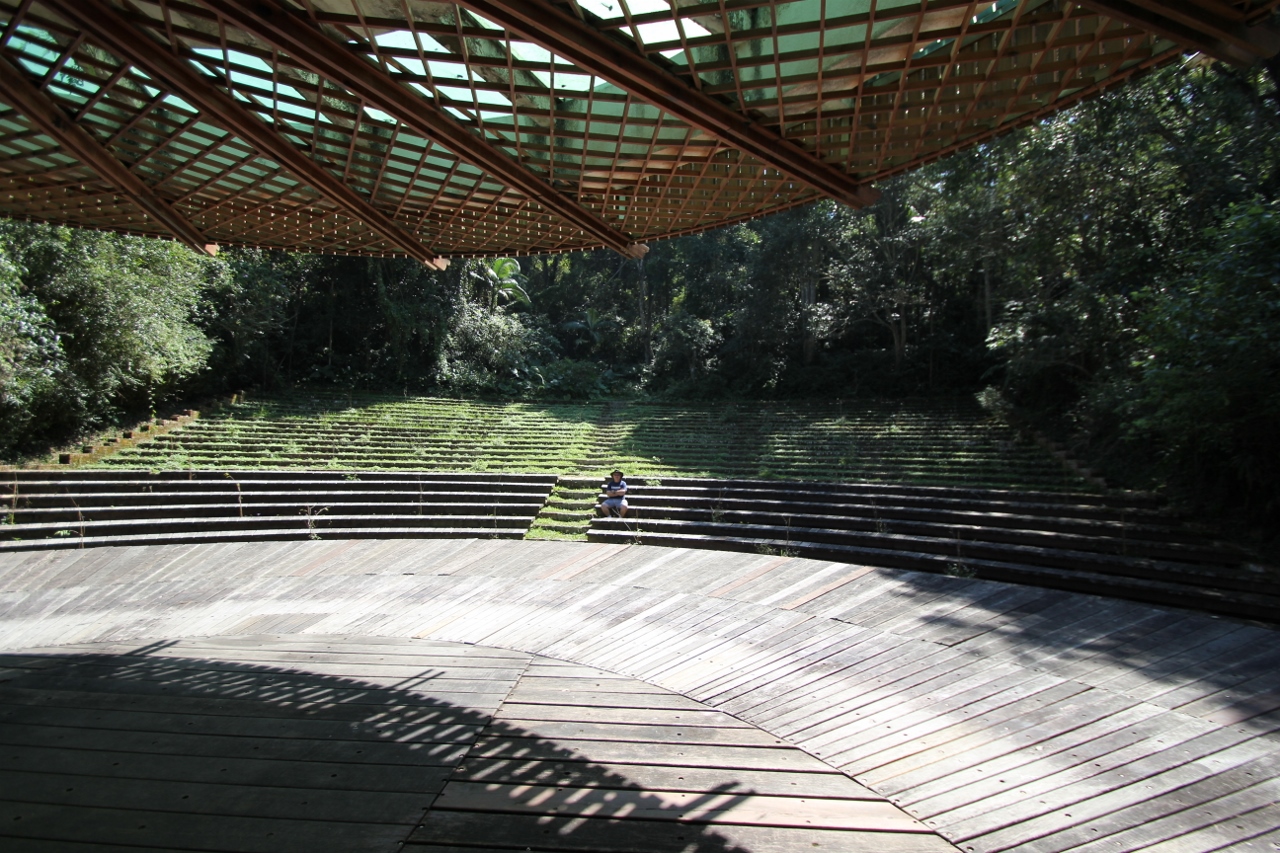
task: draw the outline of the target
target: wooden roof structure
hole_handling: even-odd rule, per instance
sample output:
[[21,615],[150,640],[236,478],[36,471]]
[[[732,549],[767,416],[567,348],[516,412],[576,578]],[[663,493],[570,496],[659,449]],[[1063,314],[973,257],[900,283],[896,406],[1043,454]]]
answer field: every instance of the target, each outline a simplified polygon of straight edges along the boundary
[[340,254],[409,256],[439,267],[446,257],[512,255],[605,247],[639,256],[649,241],[747,219],[826,197],[857,206],[875,200],[874,182],[1026,124],[1191,50],[1243,65],[1280,53],[1279,0],[985,0],[462,0],[0,0],[0,215],[177,239],[199,249],[221,244]]

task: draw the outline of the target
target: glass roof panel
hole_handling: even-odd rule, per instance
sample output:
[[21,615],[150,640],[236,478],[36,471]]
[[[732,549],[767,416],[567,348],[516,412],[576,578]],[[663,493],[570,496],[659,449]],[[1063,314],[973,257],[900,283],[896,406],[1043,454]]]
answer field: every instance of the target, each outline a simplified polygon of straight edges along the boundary
[[[218,241],[325,251],[413,253],[400,231],[424,235],[434,254],[552,251],[607,245],[624,252],[628,245],[777,211],[826,194],[856,204],[872,197],[871,182],[1004,132],[1190,50],[1214,50],[1212,41],[1178,44],[1153,29],[1052,0],[874,0],[527,0],[528,4],[497,4],[481,16],[465,5],[421,0],[284,0],[299,31],[285,40],[253,18],[221,17],[193,0],[103,0],[102,15],[76,17],[74,0],[0,0],[5,55],[40,91],[171,203]],[[13,175],[68,162],[63,145],[11,110],[0,113],[0,148]],[[199,91],[188,91],[156,68],[165,55],[181,57],[198,75]],[[107,220],[82,222],[97,227],[147,219],[122,195]],[[1266,0],[1241,0],[1232,6],[1247,21],[1265,26]],[[358,198],[374,200],[376,210],[361,208],[323,175],[338,176]],[[330,62],[316,38],[340,45],[349,58]],[[1136,15],[1161,20],[1157,4],[1132,4]],[[1206,12],[1205,32],[1219,24]]]

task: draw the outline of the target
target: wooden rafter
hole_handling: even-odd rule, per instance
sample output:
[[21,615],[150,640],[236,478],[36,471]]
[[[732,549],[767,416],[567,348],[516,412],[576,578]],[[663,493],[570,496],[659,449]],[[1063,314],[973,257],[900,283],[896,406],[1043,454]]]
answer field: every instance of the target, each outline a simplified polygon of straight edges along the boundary
[[184,216],[159,197],[86,130],[78,125],[41,89],[29,81],[23,73],[5,58],[0,58],[0,100],[7,101],[42,131],[157,222],[177,240],[198,251],[205,251],[210,241]]
[[1162,35],[1191,49],[1226,62],[1247,66],[1261,59],[1270,59],[1280,53],[1280,31],[1264,20],[1251,25],[1246,22],[1246,16],[1221,0],[1079,0],[1078,5],[1100,14],[1108,15],[1148,31]]
[[[619,249],[785,210],[826,195],[872,197],[870,184],[1035,121],[1192,50],[1280,69],[1274,19],[1280,0],[670,0],[463,0],[463,4],[417,0],[0,0],[0,38],[7,61],[50,103],[158,198],[219,244],[364,254],[487,256],[610,247]],[[132,232],[163,233],[161,219],[94,169],[76,141],[44,131],[26,106],[0,108],[0,214]]]
[[427,265],[439,267],[443,259],[345,184],[314,162],[295,146],[266,125],[255,115],[193,70],[189,65],[137,30],[113,7],[103,0],[42,0],[46,5],[109,51],[161,81],[201,111],[216,117],[218,121],[263,154],[283,165],[338,207],[380,234],[393,245]]
[[452,153],[531,198],[549,210],[623,254],[636,254],[635,242],[589,210],[564,197],[531,171],[449,116],[435,104],[397,84],[376,67],[313,27],[306,19],[270,0],[199,0],[202,4],[243,30],[280,49],[316,73],[340,81],[349,91],[390,115],[423,136],[440,141]]
[[620,39],[611,38],[563,9],[535,0],[462,0],[461,4],[495,23],[504,26],[589,72],[607,80],[729,145],[744,151],[772,167],[851,206],[861,207],[874,202],[880,193],[837,168],[821,160],[773,130],[758,123],[670,73],[664,72]]

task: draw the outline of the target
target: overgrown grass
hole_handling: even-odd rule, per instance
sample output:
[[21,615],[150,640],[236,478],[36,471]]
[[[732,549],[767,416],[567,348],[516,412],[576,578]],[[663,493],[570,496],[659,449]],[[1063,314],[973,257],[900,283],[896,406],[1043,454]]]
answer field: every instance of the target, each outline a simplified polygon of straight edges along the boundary
[[570,404],[500,403],[446,399],[304,392],[249,400],[208,415],[181,430],[107,457],[97,465],[148,468],[394,470],[461,472],[557,473],[563,476],[597,477],[617,466],[634,478],[684,477],[866,481],[1058,490],[1084,487],[1043,450],[1021,441],[1009,426],[966,399],[940,401],[663,404],[636,401]]

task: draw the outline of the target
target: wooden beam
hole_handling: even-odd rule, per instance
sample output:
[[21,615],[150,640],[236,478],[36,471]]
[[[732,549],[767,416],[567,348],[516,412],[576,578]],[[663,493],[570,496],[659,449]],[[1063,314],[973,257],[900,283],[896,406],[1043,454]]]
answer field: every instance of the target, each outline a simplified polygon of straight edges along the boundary
[[388,216],[306,155],[297,147],[272,129],[251,111],[198,73],[184,60],[170,52],[169,48],[134,27],[113,7],[103,0],[43,0],[44,4],[118,58],[144,70],[188,102],[266,156],[275,160],[342,210],[378,233],[403,252],[429,266],[441,269],[439,256]]
[[1078,0],[1077,5],[1089,10],[1141,28],[1222,61],[1247,67],[1260,59],[1269,59],[1280,53],[1280,34],[1275,27],[1265,22],[1249,25],[1244,22],[1239,12],[1221,0],[1165,0],[1158,2],[1151,0]]
[[64,149],[135,204],[179,241],[197,251],[204,252],[210,241],[187,219],[158,196],[85,129],[80,126],[53,101],[48,94],[34,84],[6,58],[0,58],[0,96]]
[[559,7],[539,0],[459,0],[459,4],[535,43],[592,74],[601,77],[700,130],[827,195],[853,207],[862,207],[874,202],[880,193],[817,157],[770,128],[757,123],[736,110],[702,92],[675,75],[661,69],[637,52],[631,42],[607,35]]
[[287,9],[274,0],[198,0],[239,29],[275,47],[319,75],[333,81],[428,139],[435,139],[456,156],[526,195],[548,210],[622,254],[636,255],[636,242],[593,212],[552,188],[546,181],[449,115],[435,103],[396,83],[360,54],[323,33],[303,14]]

